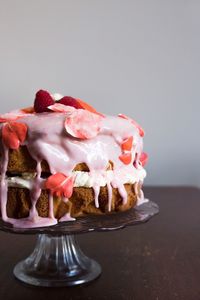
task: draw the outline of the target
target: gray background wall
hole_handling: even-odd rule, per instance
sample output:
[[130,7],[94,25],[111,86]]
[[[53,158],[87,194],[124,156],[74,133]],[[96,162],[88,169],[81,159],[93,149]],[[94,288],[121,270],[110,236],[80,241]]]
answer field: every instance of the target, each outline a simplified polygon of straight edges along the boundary
[[124,113],[134,117],[146,129],[145,148],[151,157],[147,168],[148,172],[146,184],[175,185],[179,184],[200,185],[200,139],[199,135],[200,91],[199,79],[200,71],[200,1],[157,0],[140,0],[136,1],[126,0],[56,0],[0,0],[0,94],[1,112],[5,112],[14,108],[26,106],[33,103],[34,93],[41,88],[79,97],[92,103],[98,110],[111,114]]

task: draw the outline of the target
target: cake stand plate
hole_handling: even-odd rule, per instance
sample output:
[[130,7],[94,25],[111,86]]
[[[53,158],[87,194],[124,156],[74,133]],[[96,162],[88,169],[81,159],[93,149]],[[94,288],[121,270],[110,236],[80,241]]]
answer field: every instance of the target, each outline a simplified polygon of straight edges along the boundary
[[149,200],[148,202],[124,212],[115,213],[107,215],[88,216],[77,218],[76,221],[67,222],[63,222],[53,226],[28,229],[14,228],[10,224],[0,221],[0,230],[17,234],[39,234],[35,248],[30,256],[16,265],[14,269],[14,274],[16,278],[25,283],[37,286],[53,287],[64,286],[73,286],[87,283],[97,278],[101,273],[101,267],[97,262],[83,254],[74,236],[76,234],[98,231],[108,231],[121,229],[127,226],[140,224],[145,222],[160,211],[157,204]]

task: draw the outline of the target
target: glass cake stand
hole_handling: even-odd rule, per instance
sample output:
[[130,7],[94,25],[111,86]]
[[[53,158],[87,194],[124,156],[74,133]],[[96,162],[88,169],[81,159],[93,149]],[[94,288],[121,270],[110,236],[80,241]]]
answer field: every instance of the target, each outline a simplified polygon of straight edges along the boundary
[[140,224],[145,222],[160,211],[157,204],[149,200],[148,202],[124,212],[115,213],[107,215],[94,215],[79,218],[75,221],[63,222],[53,226],[28,229],[14,228],[10,224],[0,221],[0,230],[12,233],[21,234],[38,234],[38,239],[35,248],[30,256],[16,265],[13,272],[16,278],[25,283],[36,286],[52,287],[67,286],[73,286],[87,283],[97,278],[101,273],[101,266],[94,260],[86,256],[81,250],[75,238],[75,234],[86,233],[96,231],[108,231],[121,229],[127,226]]

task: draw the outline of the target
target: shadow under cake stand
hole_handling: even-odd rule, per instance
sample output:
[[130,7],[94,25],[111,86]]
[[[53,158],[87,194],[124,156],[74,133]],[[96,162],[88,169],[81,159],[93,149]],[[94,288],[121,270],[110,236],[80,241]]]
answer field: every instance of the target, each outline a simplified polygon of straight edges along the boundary
[[157,204],[149,200],[148,202],[124,212],[120,212],[116,214],[104,215],[80,217],[75,221],[67,222],[63,222],[53,226],[28,229],[14,228],[10,224],[0,221],[0,230],[12,233],[21,234],[38,234],[38,239],[35,248],[30,256],[16,265],[13,272],[16,278],[25,283],[36,286],[52,287],[67,286],[73,286],[87,283],[97,278],[101,273],[101,266],[94,260],[86,256],[81,250],[75,238],[75,234],[86,233],[96,231],[108,231],[121,229],[127,226],[140,224],[145,222],[159,212]]

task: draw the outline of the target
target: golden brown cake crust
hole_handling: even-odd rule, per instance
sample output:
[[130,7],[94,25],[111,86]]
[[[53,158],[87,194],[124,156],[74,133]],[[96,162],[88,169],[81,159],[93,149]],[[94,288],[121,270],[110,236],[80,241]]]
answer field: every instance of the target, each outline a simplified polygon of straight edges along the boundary
[[[80,187],[75,187],[72,196],[66,204],[62,199],[58,197],[54,197],[54,211],[55,217],[59,219],[68,212],[70,212],[71,216],[74,217],[82,216],[88,214],[97,214],[108,213],[108,196],[107,187],[101,187],[99,197],[99,208],[95,208],[94,197],[94,193],[92,188]],[[22,188],[13,187],[9,187],[8,192],[7,211],[8,217],[16,218],[20,218],[27,217],[31,206],[31,202],[28,189]],[[125,184],[125,187],[128,197],[126,205],[122,203],[122,199],[117,189],[113,188],[113,192],[111,210],[112,212],[123,211],[127,210],[132,207],[136,205],[137,200],[137,196],[135,190],[135,185]],[[47,190],[43,190],[39,199],[36,206],[40,217],[48,217],[49,209],[49,196]],[[137,194],[141,193],[140,192],[140,187],[137,188]]]
[[[20,146],[19,149],[15,150],[9,149],[9,160],[7,170],[7,172],[14,173],[18,173],[16,174],[27,172],[36,172],[36,162],[31,156],[26,146]],[[88,172],[89,170],[88,166],[84,163],[79,163],[74,167],[74,171],[83,171]],[[50,171],[48,163],[46,161],[42,161],[41,165],[42,169],[42,172],[51,174],[50,173]],[[110,160],[108,165],[107,170],[113,169],[113,164]]]
[[[66,204],[61,197],[54,196],[54,214],[57,220],[69,212],[72,217],[82,216],[88,214],[101,214],[108,213],[108,195],[107,186],[100,188],[99,198],[98,196],[99,204],[99,209],[95,205],[93,188],[81,187],[74,187],[72,196]],[[15,218],[23,218],[28,217],[31,206],[31,201],[30,192],[27,188],[9,187],[8,190],[7,211],[8,217]],[[36,162],[30,155],[26,146],[20,146],[18,150],[9,150],[9,159],[7,171],[11,174],[19,174],[26,172],[30,173],[32,172],[36,172]],[[115,212],[127,210],[136,205],[137,197],[140,193],[140,187],[137,183],[137,189],[135,184],[125,184],[125,188],[127,192],[127,203],[123,205],[121,196],[116,188],[112,188],[112,195],[111,212]],[[40,197],[38,200],[36,205],[39,216],[44,217],[48,217],[49,211],[49,190],[42,190]],[[80,163],[75,166],[74,171],[81,171],[88,172],[89,170],[85,163]],[[42,161],[42,172],[46,173],[47,177],[51,174],[49,168],[47,161]],[[112,161],[110,161],[107,170],[112,170],[114,167]]]
[[[36,172],[36,162],[31,156],[26,146],[20,146],[19,149],[15,150],[9,149],[9,159],[7,171],[11,173],[17,173],[32,172]],[[74,170],[79,171],[89,171],[89,170],[86,164],[82,163],[81,163],[76,166],[75,166]],[[42,172],[49,173],[50,173],[49,166],[47,162],[43,160],[41,164],[42,168]]]

